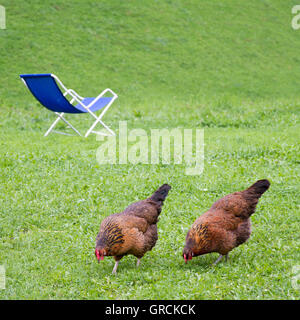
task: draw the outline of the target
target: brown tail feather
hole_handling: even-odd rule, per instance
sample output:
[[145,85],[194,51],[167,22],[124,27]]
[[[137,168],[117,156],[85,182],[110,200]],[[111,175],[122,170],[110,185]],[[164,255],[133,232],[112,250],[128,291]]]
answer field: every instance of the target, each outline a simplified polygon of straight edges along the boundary
[[262,180],[259,180],[256,182],[254,184],[244,191],[245,193],[255,197],[260,198],[265,191],[267,191],[270,185],[270,182],[266,179]]
[[169,191],[171,188],[171,186],[167,184],[163,184],[150,198],[151,200],[155,202],[163,202],[167,196]]
[[249,206],[247,212],[247,213],[249,217],[255,212],[256,206],[259,200],[259,199],[266,190],[268,190],[270,183],[269,181],[265,179],[266,180],[259,180],[247,189],[242,192],[242,194],[244,198],[247,202]]

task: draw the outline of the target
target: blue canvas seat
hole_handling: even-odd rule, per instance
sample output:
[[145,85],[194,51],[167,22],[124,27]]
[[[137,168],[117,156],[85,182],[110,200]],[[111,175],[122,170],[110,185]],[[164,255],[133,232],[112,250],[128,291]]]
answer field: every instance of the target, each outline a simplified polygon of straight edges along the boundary
[[[86,138],[91,132],[103,135],[115,135],[115,133],[101,120],[105,113],[114,101],[118,97],[112,90],[108,88],[103,91],[95,98],[90,97],[86,98],[80,96],[72,89],[67,89],[58,78],[58,77],[52,74],[23,74],[19,76],[37,100],[45,107],[58,115],[58,117],[45,134],[46,137],[49,134],[60,119],[67,123],[77,134],[81,135],[78,130],[73,127],[64,117],[65,113],[71,114],[88,113],[92,115],[95,121],[85,134]],[[109,134],[93,131],[93,130],[97,123],[102,124],[105,129],[109,132]],[[99,111],[97,110],[103,109],[100,116],[96,116],[94,112]],[[102,97],[108,92],[112,93],[112,97]],[[69,97],[70,101],[66,98]]]
[[[90,110],[93,112],[97,111],[101,109],[107,105],[112,99],[111,97],[102,97],[94,104],[90,107]],[[87,107],[88,105],[92,103],[95,98],[84,98],[81,102]],[[78,103],[75,107],[80,111],[83,112],[88,112],[82,105]]]

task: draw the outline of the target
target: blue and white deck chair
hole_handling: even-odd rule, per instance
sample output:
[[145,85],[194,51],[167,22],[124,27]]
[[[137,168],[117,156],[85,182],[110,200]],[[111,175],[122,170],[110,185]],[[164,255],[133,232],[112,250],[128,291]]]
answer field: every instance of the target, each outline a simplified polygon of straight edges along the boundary
[[[58,78],[58,77],[52,74],[22,74],[20,76],[24,83],[39,102],[45,107],[55,113],[58,117],[53,123],[45,134],[46,137],[51,131],[62,134],[66,134],[66,133],[55,131],[53,129],[60,119],[62,120],[79,135],[81,136],[80,132],[69,123],[64,117],[65,113],[75,114],[76,113],[89,113],[95,120],[91,127],[86,132],[85,137],[87,137],[91,132],[102,135],[108,136],[116,134],[101,120],[112,104],[118,97],[111,89],[107,88],[95,98],[84,98],[77,94],[74,90],[66,88]],[[109,132],[107,133],[93,131],[94,127],[99,123]],[[103,109],[99,117],[94,113],[102,108]],[[111,97],[102,97],[109,91],[113,96]],[[70,96],[70,101],[65,97]]]

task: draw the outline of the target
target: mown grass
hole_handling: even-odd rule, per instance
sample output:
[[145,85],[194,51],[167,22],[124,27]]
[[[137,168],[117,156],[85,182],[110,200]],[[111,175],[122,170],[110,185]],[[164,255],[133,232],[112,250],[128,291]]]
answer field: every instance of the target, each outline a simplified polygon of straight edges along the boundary
[[[11,1],[1,1],[7,10],[7,30],[0,30],[0,71],[2,84],[0,90],[1,122],[0,195],[0,263],[6,267],[6,290],[0,290],[0,299],[299,299],[299,290],[292,287],[293,267],[299,265],[299,104],[298,53],[300,48],[299,33],[290,27],[292,1],[253,1],[249,3],[237,1],[128,1]],[[117,131],[119,120],[127,120],[128,129],[143,128],[148,132],[155,128],[205,128],[205,171],[199,176],[186,176],[184,165],[99,165],[96,160],[96,152],[101,143],[92,134],[88,139],[55,135],[44,138],[43,134],[54,118],[52,114],[38,105],[18,78],[18,73],[51,72],[57,74],[65,84],[89,96],[109,86],[119,94],[119,98],[104,120]],[[181,256],[186,232],[196,217],[209,208],[214,201],[224,195],[245,188],[261,177],[271,180],[271,188],[261,199],[253,219],[253,233],[250,241],[231,252],[229,262],[210,267],[217,254],[195,258],[186,266]],[[140,268],[136,270],[134,257],[125,257],[120,263],[117,276],[110,275],[115,261],[108,257],[99,265],[94,258],[94,242],[102,217],[122,210],[130,203],[149,196],[158,186],[166,182],[172,185],[172,189],[164,205],[159,223],[159,240],[154,249],[143,258]],[[74,121],[82,130],[87,127],[89,118],[76,115]]]

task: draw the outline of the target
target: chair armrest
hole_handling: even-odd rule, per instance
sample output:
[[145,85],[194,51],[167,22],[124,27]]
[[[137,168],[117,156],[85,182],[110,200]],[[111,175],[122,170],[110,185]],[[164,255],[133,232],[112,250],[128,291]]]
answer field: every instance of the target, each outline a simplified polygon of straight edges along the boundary
[[68,94],[73,98],[77,97],[78,98],[82,100],[83,99],[85,98],[83,97],[82,97],[72,89],[67,89],[64,93],[63,95],[66,96]]
[[69,89],[68,91],[80,99],[84,99],[84,97],[82,97],[72,89]]

